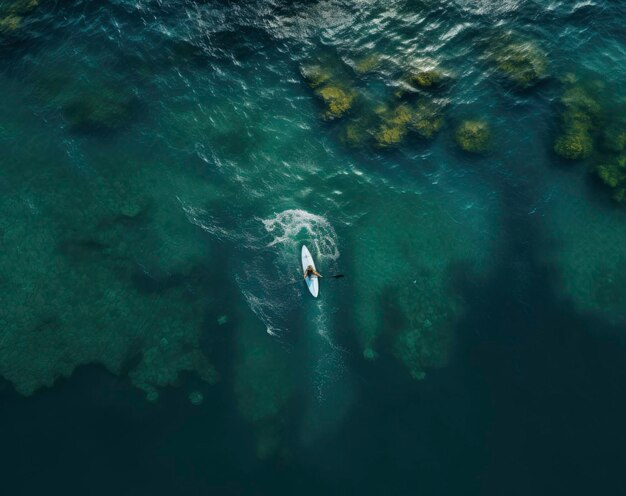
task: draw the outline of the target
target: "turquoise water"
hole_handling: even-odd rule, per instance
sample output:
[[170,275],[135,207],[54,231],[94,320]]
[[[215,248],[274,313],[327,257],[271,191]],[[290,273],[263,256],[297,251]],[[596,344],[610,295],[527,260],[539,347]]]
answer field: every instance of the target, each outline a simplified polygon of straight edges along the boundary
[[[626,179],[615,165],[626,156],[624,3],[617,1],[302,1],[48,2],[0,1],[0,145],[0,381],[3,484],[8,495],[60,491],[71,494],[321,494],[621,494],[626,374],[626,209],[617,201]],[[300,245],[308,245],[323,275],[319,297],[313,300],[301,280]],[[463,126],[487,130],[484,148],[475,153],[460,148]],[[558,142],[568,137],[578,157],[562,158]],[[619,176],[614,185],[603,184],[602,165]]]

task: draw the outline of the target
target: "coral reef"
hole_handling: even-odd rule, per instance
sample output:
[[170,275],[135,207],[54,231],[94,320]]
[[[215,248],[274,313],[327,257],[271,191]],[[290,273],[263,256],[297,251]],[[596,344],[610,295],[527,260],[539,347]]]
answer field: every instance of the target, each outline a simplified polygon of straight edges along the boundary
[[392,341],[392,354],[408,369],[411,376],[416,379],[423,379],[428,369],[439,368],[447,364],[453,341],[452,331],[454,322],[461,311],[460,299],[449,296],[453,295],[441,280],[433,279],[431,274],[424,270],[413,282],[392,289],[388,303],[394,310],[402,316],[399,327]]
[[326,58],[319,63],[303,65],[300,70],[303,78],[308,86],[313,90],[316,97],[320,100],[324,107],[322,114],[323,119],[330,121],[337,120],[345,115],[352,109],[357,97],[357,93],[352,86],[352,81],[348,73],[348,69],[340,60]]
[[519,89],[528,89],[534,86],[547,76],[548,62],[546,55],[533,41],[512,41],[500,47],[495,50],[492,56],[498,73],[502,76],[515,87]]
[[21,27],[23,18],[33,12],[39,4],[39,0],[6,0],[0,3],[0,35],[5,34],[9,34]]
[[380,147],[387,147],[399,144],[403,140],[409,129],[409,125],[413,116],[411,110],[407,104],[401,104],[392,109],[385,107],[381,107],[375,111],[382,122],[374,135],[376,145]]
[[554,152],[567,160],[580,160],[590,157],[594,149],[594,132],[601,113],[600,105],[582,85],[575,83],[566,83],[566,88],[560,100],[562,110],[561,117],[561,132],[554,142]]
[[195,406],[198,406],[202,404],[204,400],[204,395],[199,391],[193,391],[189,393],[188,398],[191,404]]
[[602,181],[606,185],[612,190],[612,198],[620,203],[626,203],[626,155],[622,155],[600,164],[595,167],[595,171],[597,175]]
[[421,138],[430,139],[434,137],[442,127],[444,122],[442,111],[442,107],[432,101],[424,100],[419,100],[416,105],[414,114],[411,123],[413,129]]
[[562,157],[571,160],[581,160],[589,157],[593,150],[593,140],[589,132],[588,126],[584,125],[582,121],[573,120],[565,123],[565,131],[556,140],[554,146],[554,151]]
[[[215,382],[217,375],[201,348],[200,343],[207,307],[210,303],[203,280],[195,273],[209,253],[207,245],[198,235],[198,229],[189,223],[180,207],[180,201],[194,201],[194,195],[207,198],[207,191],[194,177],[169,176],[168,169],[157,163],[143,165],[129,158],[116,168],[119,156],[101,164],[94,160],[90,180],[67,168],[49,166],[62,158],[53,156],[47,148],[43,155],[29,154],[29,173],[18,172],[8,165],[4,179],[10,193],[0,196],[0,237],[4,248],[0,261],[0,290],[6,297],[0,309],[0,375],[9,380],[20,394],[28,395],[45,386],[51,386],[57,378],[69,376],[78,365],[99,363],[115,374],[127,373],[135,386],[144,391],[149,399],[156,399],[160,388],[175,384],[181,371],[191,371],[207,382]],[[172,179],[186,182],[181,199],[171,198]],[[7,163],[22,164],[22,158],[7,156]],[[107,179],[97,173],[100,165],[108,173]]]
[[406,81],[412,86],[423,89],[432,89],[438,87],[445,79],[445,75],[440,69],[428,69],[424,70],[419,70],[412,72],[407,76]]
[[410,132],[414,132],[423,139],[431,139],[441,128],[443,124],[443,118],[440,106],[429,100],[421,99],[414,103],[401,103],[392,108],[385,106],[379,106],[375,111],[379,124],[373,135],[377,146],[383,148],[398,145]]
[[472,153],[482,153],[488,150],[490,146],[491,135],[489,126],[485,121],[479,120],[467,120],[462,122],[455,132],[455,141],[462,150]]
[[317,89],[315,93],[323,102],[325,106],[325,109],[322,115],[325,120],[334,120],[340,118],[350,110],[354,101],[356,94],[354,91],[334,85],[327,84]]
[[[390,200],[388,196],[384,202],[371,204],[369,212],[354,229],[351,249],[359,267],[353,267],[355,285],[354,312],[357,337],[364,359],[373,360],[380,354],[391,354],[407,367],[412,377],[421,378],[426,370],[445,365],[452,342],[450,331],[462,312],[462,303],[450,287],[451,269],[453,265],[467,261],[478,272],[486,265],[490,250],[484,235],[486,231],[483,218],[473,218],[471,223],[457,223],[441,205],[410,194],[401,194]],[[375,265],[377,270],[373,273],[365,268]]]
[[306,65],[301,67],[301,73],[307,85],[312,89],[316,89],[328,82],[333,78],[332,73],[319,65]]

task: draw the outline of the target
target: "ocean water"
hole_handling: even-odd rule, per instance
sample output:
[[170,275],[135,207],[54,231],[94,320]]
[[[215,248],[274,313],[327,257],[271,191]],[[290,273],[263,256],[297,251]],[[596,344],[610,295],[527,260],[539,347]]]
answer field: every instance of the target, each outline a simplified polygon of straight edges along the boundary
[[[62,494],[347,494],[434,495],[623,494],[626,435],[626,209],[615,199],[626,176],[612,189],[599,179],[599,166],[626,158],[626,46],[624,1],[434,0],[84,1],[2,0],[0,4],[0,138],[0,489],[4,495]],[[311,298],[301,277],[300,248],[307,244],[322,275],[319,299]],[[459,131],[467,121],[489,129],[485,149],[476,154],[459,148]],[[571,130],[585,151],[574,161],[558,155],[559,137]],[[418,108],[431,133],[402,117]]]

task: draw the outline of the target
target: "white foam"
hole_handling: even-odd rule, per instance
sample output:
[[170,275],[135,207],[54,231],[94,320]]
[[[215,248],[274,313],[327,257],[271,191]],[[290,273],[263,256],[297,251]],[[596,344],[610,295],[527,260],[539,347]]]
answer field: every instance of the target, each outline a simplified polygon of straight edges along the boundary
[[244,271],[237,275],[237,282],[249,307],[264,324],[269,334],[279,337],[289,330],[290,314],[302,305],[302,299],[309,296],[297,283],[301,281],[300,250],[303,243],[308,246],[317,262],[318,270],[330,271],[334,269],[334,262],[339,258],[339,253],[336,233],[329,221],[322,216],[299,209],[289,209],[275,214],[265,219],[257,218],[247,225],[244,236],[245,258],[249,260]]
[[313,255],[323,260],[337,260],[340,254],[337,245],[337,238],[334,228],[324,217],[299,209],[290,209],[276,214],[268,219],[261,220],[266,230],[273,238],[266,246],[271,247],[279,246],[291,250],[295,249],[294,254],[301,244],[311,245],[308,249],[314,248]]
[[455,2],[465,10],[474,14],[485,15],[503,14],[518,10],[521,4],[521,0],[456,0]]

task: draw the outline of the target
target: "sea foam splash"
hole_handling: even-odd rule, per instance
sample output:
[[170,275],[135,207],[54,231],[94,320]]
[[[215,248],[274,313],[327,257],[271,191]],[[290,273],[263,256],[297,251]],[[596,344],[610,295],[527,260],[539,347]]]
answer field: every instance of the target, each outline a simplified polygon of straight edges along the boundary
[[337,236],[333,227],[324,217],[310,213],[304,210],[296,209],[291,209],[279,213],[268,219],[262,220],[265,230],[274,237],[266,246],[271,247],[278,246],[290,250],[298,248],[297,244],[308,244],[309,249],[321,260],[326,261],[330,260],[335,261],[339,258],[339,251],[337,245]]
[[340,255],[336,233],[330,222],[322,216],[299,209],[288,209],[264,219],[256,217],[246,230],[245,250],[253,254],[245,265],[245,269],[239,272],[236,278],[248,306],[264,324],[268,333],[275,336],[282,336],[288,332],[291,323],[300,319],[289,318],[302,307],[302,299],[309,296],[299,284],[302,278],[302,269],[300,263],[300,251],[303,244],[307,245],[316,261],[318,270],[324,274],[334,270],[336,261]]

